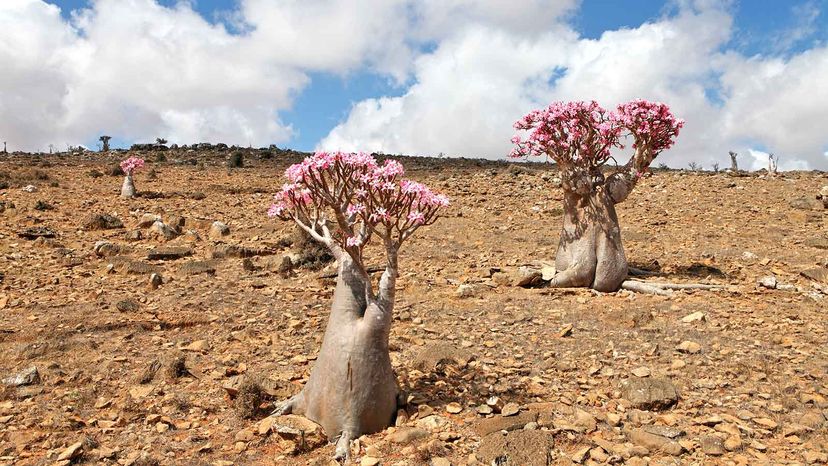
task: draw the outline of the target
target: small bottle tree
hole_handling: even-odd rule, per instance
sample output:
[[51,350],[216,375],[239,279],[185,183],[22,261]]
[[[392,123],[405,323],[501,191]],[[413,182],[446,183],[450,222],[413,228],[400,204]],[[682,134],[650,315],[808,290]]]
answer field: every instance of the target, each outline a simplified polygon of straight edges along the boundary
[[[388,346],[398,271],[398,253],[402,244],[419,228],[434,223],[441,208],[448,205],[447,197],[433,192],[422,184],[401,178],[405,170],[399,162],[388,160],[380,166],[371,155],[364,154],[320,152],[287,169],[286,175],[291,183],[285,185],[268,212],[270,216],[293,221],[313,238],[328,247],[338,262],[338,275],[330,316],[316,363],[303,390],[278,408],[276,414],[302,414],[321,425],[330,439],[337,439],[336,458],[349,457],[349,442],[363,434],[377,432],[391,425],[397,409],[398,386],[391,363]],[[365,248],[376,238],[385,252],[386,266],[375,291],[365,264]]]
[[[560,170],[564,195],[564,221],[556,258],[557,273],[550,284],[555,287],[589,287],[601,291],[616,291],[628,274],[628,265],[623,249],[615,205],[625,200],[640,178],[660,152],[672,146],[684,122],[675,118],[665,104],[636,100],[621,105],[614,111],[607,111],[595,102],[555,102],[545,109],[532,111],[514,125],[516,129],[529,132],[528,136],[515,136],[512,140],[516,147],[512,152],[513,157],[543,156],[552,159]],[[623,148],[622,138],[628,135],[633,139],[634,154],[625,165],[605,173],[604,167],[611,158],[611,148]]]
[[120,163],[120,166],[125,175],[121,190],[121,197],[126,199],[135,197],[136,191],[133,179],[133,175],[136,170],[141,169],[144,165],[144,160],[135,156],[131,156]]
[[109,143],[112,137],[107,135],[103,135],[99,137],[99,140],[102,144],[101,152],[109,152],[110,148]]

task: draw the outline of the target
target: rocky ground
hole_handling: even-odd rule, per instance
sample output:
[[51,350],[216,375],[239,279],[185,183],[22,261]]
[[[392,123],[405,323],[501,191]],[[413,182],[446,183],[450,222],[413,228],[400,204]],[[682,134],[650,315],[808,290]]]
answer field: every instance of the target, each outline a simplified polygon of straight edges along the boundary
[[[364,465],[729,464],[819,464],[828,462],[828,319],[828,212],[814,196],[828,180],[823,173],[795,173],[771,178],[667,171],[645,178],[619,210],[627,254],[634,266],[654,272],[647,280],[720,284],[720,291],[677,291],[668,296],[543,288],[544,261],[553,259],[561,220],[561,194],[553,174],[538,166],[516,167],[501,163],[410,159],[409,174],[447,193],[454,203],[437,225],[421,230],[402,250],[396,321],[391,336],[392,358],[409,401],[394,427],[354,442],[353,462]],[[142,196],[129,201],[118,198],[121,179],[111,168],[125,156],[7,156],[0,167],[0,465],[83,464],[154,465],[329,464],[333,451],[316,426],[298,417],[266,417],[274,403],[300,390],[318,351],[333,287],[329,273],[309,268],[319,258],[302,249],[291,226],[265,217],[271,194],[283,183],[281,172],[298,155],[245,152],[245,168],[227,169],[223,153],[172,151],[159,163],[151,152],[135,183]]]

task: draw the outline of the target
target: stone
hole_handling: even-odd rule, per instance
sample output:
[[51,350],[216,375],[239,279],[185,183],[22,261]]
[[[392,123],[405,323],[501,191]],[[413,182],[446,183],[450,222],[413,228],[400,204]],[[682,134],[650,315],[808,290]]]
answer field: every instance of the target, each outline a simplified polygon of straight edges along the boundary
[[209,343],[205,340],[197,340],[185,346],[181,349],[188,351],[197,352],[204,352],[209,350]]
[[543,283],[542,272],[538,269],[527,266],[522,266],[518,268],[514,281],[515,286],[527,288],[540,285]]
[[730,435],[724,442],[723,447],[728,451],[736,451],[742,448],[743,443],[739,435]]
[[485,464],[533,466],[546,466],[551,464],[551,452],[554,446],[554,438],[550,432],[535,430],[519,430],[504,434],[497,432],[484,436],[481,440],[480,446],[476,453],[480,460]]
[[157,273],[152,273],[150,276],[149,285],[150,289],[156,289],[160,287],[163,283],[163,279],[161,275]]
[[425,430],[412,427],[402,427],[397,430],[386,438],[391,442],[397,444],[406,444],[428,437],[429,433]]
[[105,214],[90,214],[83,219],[81,223],[81,229],[88,231],[97,230],[118,229],[124,226],[121,220],[111,215]]
[[823,464],[828,463],[828,453],[811,450],[806,450],[803,454],[803,458],[807,464],[814,464],[821,463]]
[[691,354],[695,354],[701,352],[701,347],[698,343],[691,341],[684,341],[675,348],[680,352]]
[[230,228],[226,224],[216,221],[212,223],[208,232],[208,237],[213,239],[217,239],[221,238],[230,234]]
[[642,366],[634,369],[631,371],[634,376],[639,377],[647,377],[651,375],[651,372],[649,368],[645,367]]
[[139,304],[131,299],[127,299],[116,302],[116,309],[121,312],[135,312],[139,310]]
[[699,311],[692,313],[685,316],[680,320],[684,323],[691,323],[705,320],[706,317],[704,313],[700,311]]
[[666,437],[650,433],[642,429],[632,429],[625,432],[630,441],[637,445],[644,447],[651,451],[659,451],[674,456],[681,455],[684,449],[680,444]]
[[451,414],[457,414],[461,412],[462,412],[463,408],[459,403],[455,402],[451,402],[446,405],[446,411]]
[[13,376],[8,377],[2,380],[3,384],[13,387],[17,387],[38,384],[42,381],[38,370],[36,366],[32,366],[19,372]]
[[473,354],[467,349],[455,347],[447,343],[434,343],[425,347],[414,359],[412,366],[416,369],[424,373],[434,372],[446,365],[452,365],[461,368],[466,367],[474,358]]
[[179,269],[180,272],[186,275],[195,275],[202,274],[215,275],[216,269],[214,262],[210,261],[189,261],[191,262],[184,263]]
[[441,457],[433,457],[429,460],[431,461],[430,466],[452,466],[452,465],[451,461],[445,458]]
[[706,455],[717,456],[723,455],[725,452],[725,448],[722,439],[717,436],[713,435],[707,435],[700,437],[699,442],[702,450]]
[[770,275],[768,276],[764,276],[760,278],[757,282],[758,286],[768,289],[776,289],[778,282],[775,276]]
[[157,221],[162,221],[161,217],[153,214],[145,213],[139,219],[137,225],[136,223],[136,228],[147,228],[151,226]]
[[95,243],[93,250],[96,255],[100,257],[110,257],[120,255],[127,254],[131,252],[131,248],[106,241],[99,241]]
[[164,261],[171,260],[175,260],[190,256],[193,254],[193,250],[188,247],[161,247],[150,250],[147,254],[147,260],[159,260]]
[[819,282],[824,283],[828,283],[828,268],[824,267],[816,267],[808,269],[802,271],[801,275],[809,279]]
[[293,441],[295,447],[295,452],[307,451],[323,445],[327,443],[327,438],[319,425],[302,416],[294,415],[288,415],[278,416],[271,426],[270,430],[274,434],[285,440]]
[[804,245],[814,248],[824,250],[828,250],[828,237],[817,236],[809,238],[804,241]]
[[778,423],[768,418],[760,417],[752,419],[755,423],[770,430],[774,430],[778,427]]
[[542,280],[547,282],[552,280],[557,273],[557,271],[554,265],[548,264],[544,264],[541,268],[541,276]]
[[622,381],[620,386],[623,398],[630,402],[631,406],[636,409],[653,410],[659,410],[668,408],[675,404],[678,400],[678,394],[675,387],[669,378],[664,377],[660,378],[631,378]]
[[684,435],[685,435],[685,431],[679,428],[672,427],[668,426],[658,425],[646,425],[641,428],[649,433],[672,439],[675,439]]
[[73,460],[79,457],[82,453],[83,446],[83,442],[78,442],[71,445],[61,452],[58,456],[57,460],[60,461]]
[[509,402],[505,404],[501,410],[501,415],[505,417],[517,415],[520,411],[520,406],[516,403]]
[[164,239],[165,240],[169,240],[173,239],[178,235],[175,230],[174,230],[160,220],[153,223],[149,230],[150,234]]
[[362,466],[376,466],[380,464],[380,459],[374,457],[366,456],[361,459],[360,464]]
[[537,422],[539,413],[531,411],[524,411],[512,416],[496,416],[478,421],[474,428],[475,432],[481,437],[495,432],[504,431],[513,431],[521,429],[527,424],[531,422]]
[[29,227],[17,232],[17,235],[22,238],[30,240],[35,240],[39,238],[54,238],[58,235],[51,229],[47,227]]
[[462,284],[458,286],[455,295],[459,298],[467,298],[474,297],[477,291],[477,287],[473,285],[467,284]]
[[505,403],[500,397],[496,396],[492,396],[487,399],[486,405],[493,409],[494,411],[500,413]]

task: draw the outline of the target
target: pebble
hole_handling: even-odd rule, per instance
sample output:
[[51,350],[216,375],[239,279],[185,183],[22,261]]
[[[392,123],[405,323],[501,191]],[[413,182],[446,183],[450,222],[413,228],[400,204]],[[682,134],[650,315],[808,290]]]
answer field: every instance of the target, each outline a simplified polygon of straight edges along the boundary
[[691,354],[695,354],[701,352],[701,347],[698,343],[691,341],[684,341],[675,348],[680,352]]
[[511,402],[505,404],[501,410],[501,415],[505,417],[517,415],[520,410],[520,406],[516,403]]

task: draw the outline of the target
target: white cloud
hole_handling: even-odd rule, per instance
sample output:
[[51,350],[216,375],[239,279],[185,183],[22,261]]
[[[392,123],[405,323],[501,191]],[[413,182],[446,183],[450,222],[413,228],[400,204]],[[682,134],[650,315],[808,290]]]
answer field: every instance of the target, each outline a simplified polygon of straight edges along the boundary
[[729,149],[744,152],[759,145],[781,155],[780,169],[828,167],[828,160],[822,153],[828,144],[828,136],[816,122],[828,120],[828,89],[820,83],[828,71],[828,53],[823,49],[813,49],[787,59],[768,57],[744,57],[732,51],[723,51],[731,37],[732,19],[728,9],[709,2],[684,3],[677,14],[633,29],[607,31],[597,40],[580,39],[562,23],[548,26],[545,34],[526,34],[494,26],[462,30],[442,42],[434,52],[417,60],[414,83],[403,97],[370,99],[355,104],[349,116],[320,143],[319,148],[415,153],[460,155],[500,158],[510,151],[511,124],[526,112],[555,100],[595,99],[608,107],[638,97],[667,102],[687,124],[675,147],[660,157],[668,165],[682,167],[692,160],[709,167],[714,161],[727,166]]

